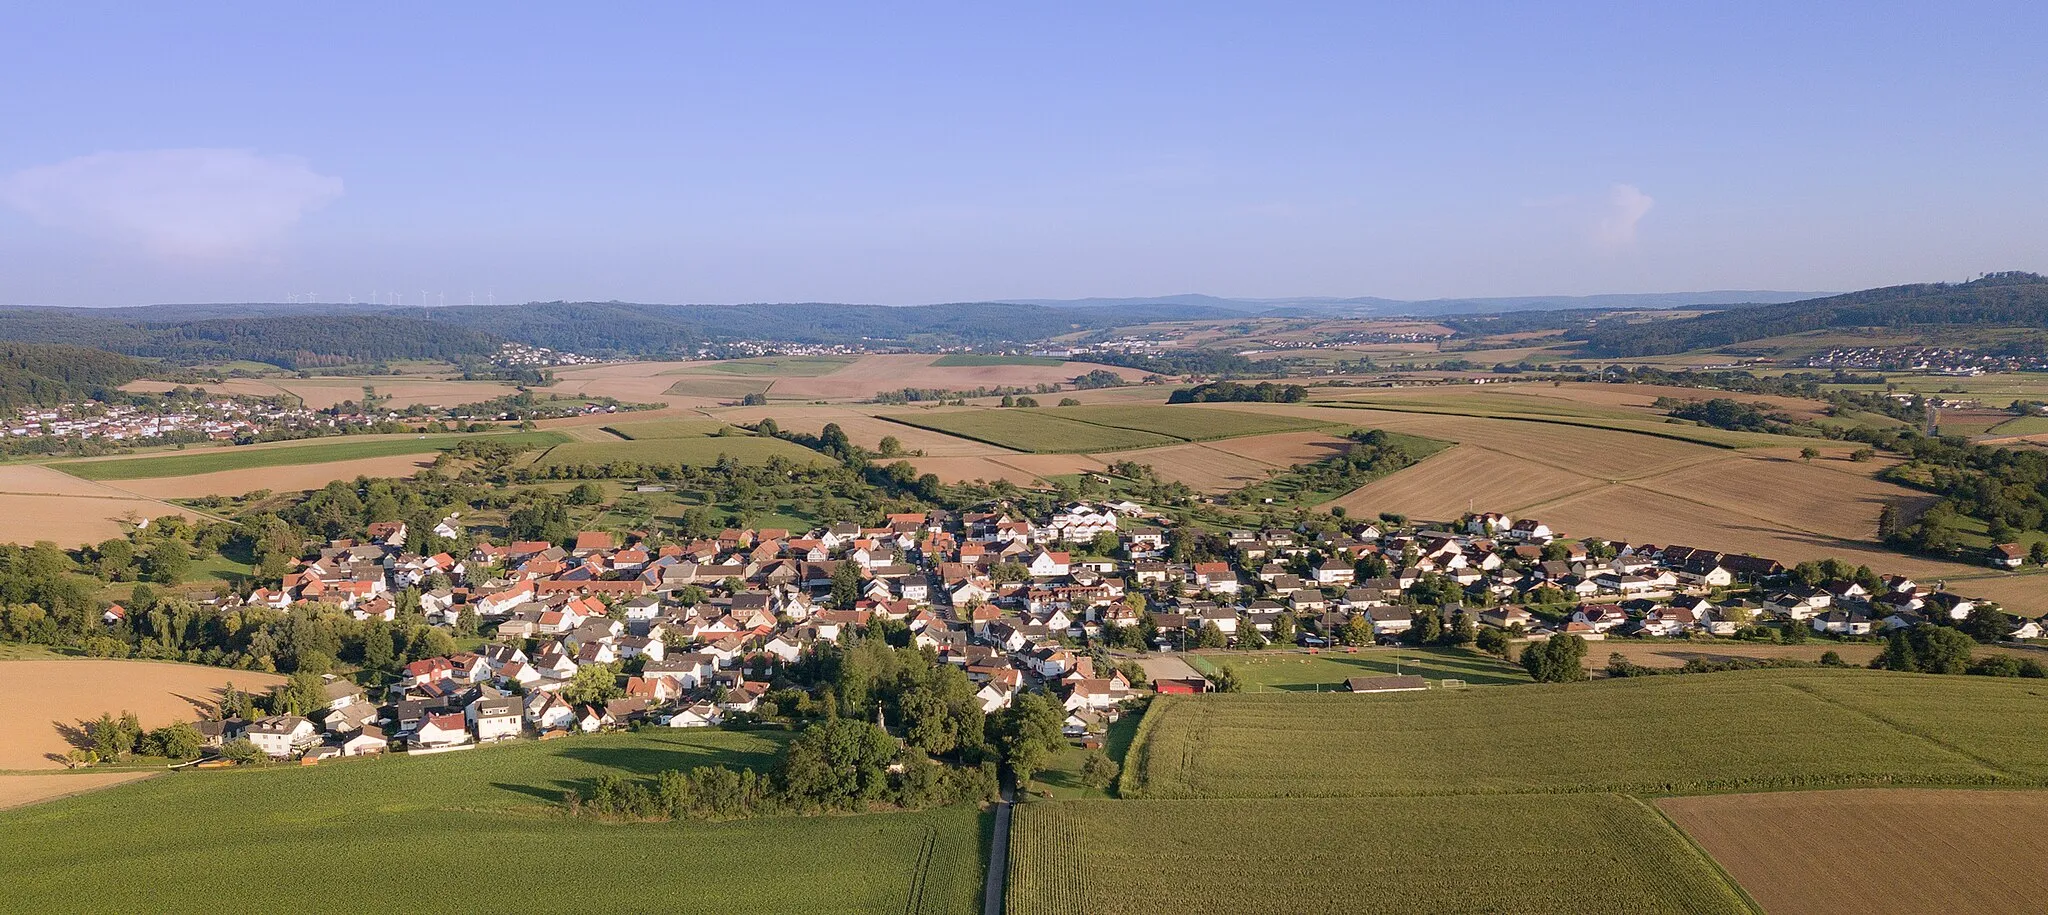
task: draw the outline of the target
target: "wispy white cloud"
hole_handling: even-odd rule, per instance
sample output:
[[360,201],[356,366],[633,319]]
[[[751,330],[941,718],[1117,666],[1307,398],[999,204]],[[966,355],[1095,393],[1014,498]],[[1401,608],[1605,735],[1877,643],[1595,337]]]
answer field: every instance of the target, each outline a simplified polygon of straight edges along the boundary
[[1638,225],[1654,206],[1655,200],[1633,185],[1617,184],[1610,189],[1594,231],[1594,243],[1604,250],[1615,251],[1633,246],[1637,239]]
[[158,256],[177,259],[223,259],[249,254],[272,244],[304,216],[342,195],[342,179],[317,173],[301,158],[260,154],[250,150],[201,148],[98,153],[19,171],[0,181],[0,198],[42,224],[141,248]]

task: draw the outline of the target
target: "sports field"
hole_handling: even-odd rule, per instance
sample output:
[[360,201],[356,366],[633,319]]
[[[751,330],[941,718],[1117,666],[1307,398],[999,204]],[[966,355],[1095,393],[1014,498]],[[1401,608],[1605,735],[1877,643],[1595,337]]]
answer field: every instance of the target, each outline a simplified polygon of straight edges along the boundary
[[1357,696],[1276,694],[1161,698],[1148,714],[1122,773],[1123,795],[1163,798],[1417,795],[1535,792],[1675,792],[1903,784],[1944,785],[2030,784],[2048,774],[2048,749],[2027,724],[2048,709],[2048,690],[2028,681],[1805,670],[1614,680],[1592,683]]
[[[58,462],[48,466],[90,480],[126,480],[184,476],[225,471],[236,471],[426,453],[453,448],[460,440],[473,439],[543,447],[567,440],[561,434],[543,431],[475,434],[368,435],[304,440],[283,443],[202,448],[179,452],[154,453],[146,456]],[[250,489],[263,488],[259,476],[252,476]]]
[[[407,885],[469,872],[430,892],[437,910],[486,912],[515,908],[549,912],[970,913],[977,911],[982,869],[978,811],[968,808],[837,817],[763,819],[720,824],[615,824],[560,815],[560,795],[617,768],[641,774],[708,764],[764,766],[779,742],[775,732],[655,731],[522,743],[433,756],[331,761],[309,769],[295,766],[180,773],[0,814],[0,834],[24,840],[0,843],[0,912],[217,912],[254,897],[278,911],[359,912],[369,892],[352,881],[327,879],[338,864],[397,867],[389,881]],[[545,878],[496,881],[478,876],[518,864],[530,862]]]
[[1610,794],[1315,800],[1067,801],[1023,804],[1015,812],[1006,910],[1013,915],[1143,915],[1151,913],[1384,913],[1388,915],[1462,915],[1466,913],[1613,913],[1617,915],[1734,915],[1751,911],[1715,868],[1654,810],[1639,801]]
[[796,463],[810,463],[823,460],[817,453],[789,442],[763,436],[741,435],[717,436],[699,435],[694,437],[662,438],[608,442],[570,442],[554,446],[534,459],[537,466],[601,465],[615,463],[711,465],[723,455],[744,463],[762,463],[774,456]]
[[[1656,805],[1701,846],[1771,915],[1860,915],[1889,912],[1995,915],[2039,910],[2048,893],[2048,831],[2048,792],[1898,789],[1720,795],[1661,799]],[[1842,843],[1847,836],[1861,849],[1911,849],[1910,861],[1895,867],[1844,867]]]

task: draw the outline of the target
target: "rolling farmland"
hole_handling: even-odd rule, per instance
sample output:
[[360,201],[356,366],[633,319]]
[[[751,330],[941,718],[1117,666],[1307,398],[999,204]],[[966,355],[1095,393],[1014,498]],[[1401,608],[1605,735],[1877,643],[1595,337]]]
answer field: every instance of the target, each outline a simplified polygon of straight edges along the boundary
[[715,420],[695,420],[677,419],[614,423],[601,427],[606,431],[620,438],[632,440],[647,440],[693,438],[711,435],[729,427],[725,423]]
[[1012,840],[1007,911],[1015,915],[1186,913],[1376,913],[1418,915],[1483,912],[1711,915],[1751,911],[1717,871],[1651,808],[1633,799],[1607,794],[1326,800],[1073,801],[1029,803],[1018,807]]
[[[184,476],[216,472],[323,463],[435,452],[452,448],[463,439],[482,439],[509,444],[546,446],[567,440],[554,432],[525,432],[521,433],[382,435],[343,436],[272,444],[218,447],[117,458],[56,462],[51,467],[85,479],[110,481]],[[253,475],[250,488],[262,488],[261,475]]]
[[725,455],[744,463],[762,463],[775,456],[796,463],[811,463],[823,460],[817,453],[791,443],[768,437],[745,435],[712,436],[700,435],[693,437],[659,438],[610,442],[570,442],[554,446],[534,460],[536,466],[601,465],[619,463],[710,465]]
[[[0,912],[219,911],[224,894],[260,892],[276,908],[298,911],[355,910],[361,900],[321,878],[338,861],[416,861],[422,848],[486,849],[501,860],[556,860],[566,853],[598,855],[611,879],[524,881],[516,892],[524,905],[556,912],[681,911],[912,913],[967,915],[977,909],[981,869],[977,812],[970,808],[838,817],[764,819],[729,823],[625,824],[562,817],[554,806],[562,793],[618,766],[639,774],[702,764],[764,766],[778,743],[776,732],[655,731],[507,745],[435,756],[331,761],[320,766],[180,773],[0,814],[0,834],[37,838],[0,846]],[[504,894],[485,891],[440,894],[435,906],[452,911],[502,911]],[[746,879],[734,862],[774,860],[776,880]],[[790,854],[792,848],[832,848],[833,854]]]
[[2018,729],[2048,710],[2048,688],[2031,681],[1820,671],[1761,671],[1719,675],[1380,696],[1274,694],[1162,699],[1147,716],[1122,774],[1123,795],[1162,798],[1356,796],[1598,791],[1667,792],[1900,784],[1945,785],[2029,784],[2048,775],[2048,748]]
[[0,660],[0,769],[58,769],[64,754],[73,747],[63,729],[75,728],[105,713],[136,712],[145,727],[152,728],[194,719],[204,710],[211,710],[227,683],[247,692],[259,693],[285,681],[276,674],[169,662],[97,659]]
[[1115,428],[1061,418],[1054,412],[1013,409],[986,409],[969,411],[891,414],[884,418],[907,425],[937,431],[1018,451],[1046,453],[1083,453],[1124,450],[1174,444],[1178,439],[1155,433]]
[[1043,408],[1032,412],[1108,427],[1154,433],[1188,441],[1202,441],[1285,432],[1304,431],[1326,427],[1327,423],[1282,415],[1249,414],[1191,406],[1137,405],[1085,405],[1073,407]]

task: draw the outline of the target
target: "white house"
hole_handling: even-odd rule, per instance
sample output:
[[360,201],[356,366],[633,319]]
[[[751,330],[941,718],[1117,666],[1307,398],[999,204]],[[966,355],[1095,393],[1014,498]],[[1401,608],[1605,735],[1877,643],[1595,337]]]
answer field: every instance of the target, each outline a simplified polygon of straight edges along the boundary
[[414,748],[433,749],[457,746],[469,743],[471,739],[464,713],[448,713],[425,715],[409,740]]
[[245,726],[243,734],[257,749],[274,758],[288,758],[312,746],[317,742],[318,732],[312,722],[303,717],[291,715],[275,715],[256,720]]
[[522,703],[518,697],[508,695],[500,697],[480,698],[470,704],[466,711],[479,742],[489,742],[502,739],[519,737],[522,732]]

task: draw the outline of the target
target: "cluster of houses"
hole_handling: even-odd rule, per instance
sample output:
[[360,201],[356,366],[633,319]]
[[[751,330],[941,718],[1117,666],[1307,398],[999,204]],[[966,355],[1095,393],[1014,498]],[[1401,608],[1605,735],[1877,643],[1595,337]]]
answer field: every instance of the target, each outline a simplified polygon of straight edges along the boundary
[[[480,543],[466,556],[408,554],[403,523],[372,524],[363,539],[331,542],[272,587],[256,590],[245,601],[281,609],[305,601],[336,604],[362,619],[396,619],[393,591],[415,588],[427,622],[450,626],[474,619],[492,639],[475,650],[416,661],[374,696],[336,680],[319,715],[247,721],[240,732],[270,755],[348,755],[401,746],[418,753],[463,748],[524,735],[600,730],[638,724],[701,728],[757,710],[785,665],[879,617],[902,624],[911,642],[967,673],[985,713],[1007,707],[1021,690],[1048,690],[1063,702],[1069,736],[1100,735],[1140,685],[1073,646],[1110,628],[1151,623],[1155,648],[1179,648],[1210,627],[1234,642],[1247,627],[1272,635],[1287,616],[1303,644],[1316,645],[1363,620],[1376,638],[1396,639],[1416,624],[1416,588],[1446,581],[1495,596],[1475,620],[1528,638],[1723,635],[1770,616],[1825,633],[1859,635],[1940,615],[1961,620],[1976,603],[1894,577],[1876,595],[1849,581],[1798,588],[1777,561],[1686,547],[1618,544],[1595,558],[1536,520],[1477,513],[1453,531],[1404,531],[1364,522],[1330,534],[1277,530],[1227,532],[1228,559],[1169,562],[1168,534],[1158,518],[1132,502],[1067,504],[1039,519],[1004,510],[895,514],[873,528],[842,522],[806,532],[737,528],[700,541],[660,543],[594,530],[565,545],[546,542]],[[618,695],[603,702],[572,702],[580,670],[603,664]],[[1087,555],[1104,534],[1115,535],[1121,556]],[[1200,682],[1149,683],[1155,691],[1200,690]],[[1532,613],[1526,605],[1571,607],[1568,617]],[[1738,584],[1760,597],[1714,600]],[[451,516],[435,532],[452,538],[461,523]]]
[[159,438],[179,433],[197,433],[211,440],[229,441],[280,425],[312,421],[314,414],[304,410],[286,408],[273,403],[224,399],[159,407],[91,402],[73,403],[52,407],[30,407],[21,409],[3,428],[8,437],[50,437],[129,441]]

